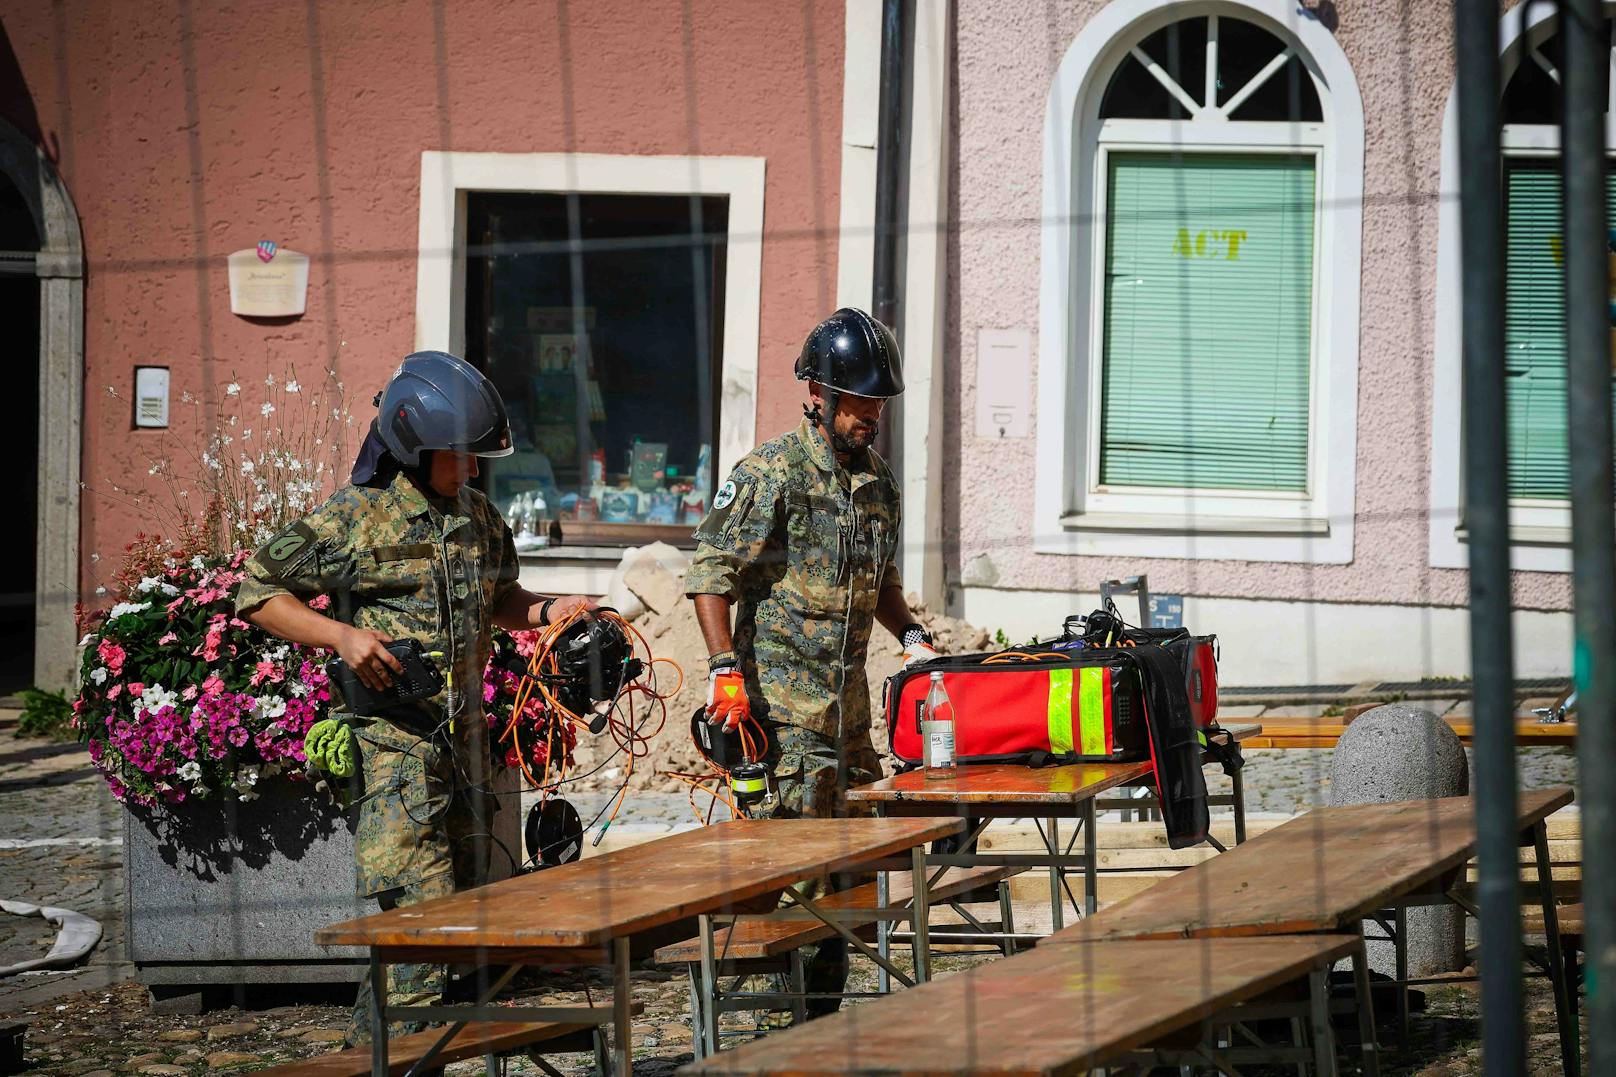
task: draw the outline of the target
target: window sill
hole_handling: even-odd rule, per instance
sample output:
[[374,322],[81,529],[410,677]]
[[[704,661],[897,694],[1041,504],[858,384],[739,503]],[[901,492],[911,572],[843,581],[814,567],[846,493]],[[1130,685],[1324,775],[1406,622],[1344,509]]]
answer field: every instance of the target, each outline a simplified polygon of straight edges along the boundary
[[[1570,527],[1554,526],[1534,526],[1514,525],[1509,528],[1509,540],[1512,545],[1550,547],[1569,547],[1572,541],[1572,532]],[[1455,538],[1462,544],[1468,545],[1469,540],[1468,528],[1460,527],[1454,530]]]
[[1324,536],[1330,533],[1329,520],[1320,518],[1305,518],[1093,512],[1089,513],[1069,513],[1061,517],[1061,528],[1071,531],[1117,532],[1180,535],[1196,534],[1227,535]]

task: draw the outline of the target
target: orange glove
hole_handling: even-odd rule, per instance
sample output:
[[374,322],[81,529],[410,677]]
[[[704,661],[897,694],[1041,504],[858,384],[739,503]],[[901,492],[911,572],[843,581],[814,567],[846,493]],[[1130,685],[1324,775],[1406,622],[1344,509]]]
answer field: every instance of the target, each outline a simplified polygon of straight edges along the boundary
[[726,730],[733,730],[750,717],[750,705],[741,672],[735,666],[721,666],[713,669],[710,675],[706,712],[707,719],[715,724],[721,722]]

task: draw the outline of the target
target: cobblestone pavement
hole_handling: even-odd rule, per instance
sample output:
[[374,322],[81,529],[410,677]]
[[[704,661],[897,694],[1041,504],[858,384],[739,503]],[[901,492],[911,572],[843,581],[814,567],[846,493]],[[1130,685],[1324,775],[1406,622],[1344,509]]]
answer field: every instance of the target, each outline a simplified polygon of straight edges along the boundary
[[[107,933],[84,967],[66,972],[27,974],[0,981],[0,1015],[30,1022],[26,1057],[33,1073],[104,1077],[127,1073],[188,1074],[255,1068],[274,1061],[320,1054],[339,1039],[351,996],[347,988],[256,989],[249,995],[216,994],[204,1014],[157,1013],[123,961],[122,814],[77,747],[15,738],[0,732],[0,896],[67,907],[99,919]],[[1437,1077],[1479,1073],[1479,1018],[1473,988],[1445,987],[1431,990],[1427,1012],[1415,1018],[1412,1050],[1392,1054],[1384,1073]],[[689,1058],[688,999],[683,978],[641,968],[635,996],[647,1009],[636,1025],[636,1073],[666,1075]],[[1247,753],[1246,783],[1252,812],[1290,815],[1326,800],[1330,751],[1263,750]],[[630,800],[612,834],[661,833],[693,823],[687,800],[679,794],[639,794]],[[1552,1009],[1543,980],[1527,980],[1532,1074],[1559,1073]],[[0,917],[0,964],[38,955],[51,944],[51,931],[37,918]],[[1529,749],[1519,754],[1523,786],[1572,781],[1575,761],[1565,749]],[[519,997],[559,1002],[585,998],[576,975],[528,980]],[[608,801],[610,792],[574,796],[586,821]],[[552,1060],[568,1075],[588,1073],[589,1059],[581,1054]],[[980,959],[948,957],[938,963],[945,975]],[[871,986],[868,966],[856,961],[855,986]],[[539,1073],[538,1068],[524,1060],[511,1063],[512,1074]],[[751,1015],[728,1015],[726,1027],[742,1030]],[[587,995],[598,1001],[606,984],[595,978]],[[1227,779],[1209,770],[1212,788],[1226,787]],[[479,1067],[467,1063],[450,1071],[471,1073]]]

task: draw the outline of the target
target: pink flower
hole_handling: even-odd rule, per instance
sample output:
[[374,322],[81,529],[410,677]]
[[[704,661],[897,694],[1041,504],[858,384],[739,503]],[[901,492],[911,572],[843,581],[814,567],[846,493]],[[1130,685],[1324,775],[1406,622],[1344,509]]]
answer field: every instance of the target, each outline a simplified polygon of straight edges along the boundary
[[114,700],[122,693],[124,687],[122,683],[115,683],[106,691],[106,697],[109,701]]
[[176,641],[178,638],[174,632],[168,632],[159,638],[158,643],[159,646],[165,646]]
[[146,686],[141,682],[132,682],[126,687],[131,696],[137,696],[143,694]]
[[326,594],[319,594],[310,599],[307,604],[311,608],[315,610],[324,610],[330,607],[331,601],[330,596]]
[[218,674],[214,673],[209,675],[202,684],[202,691],[205,696],[210,697],[218,696],[224,691],[225,687],[223,680]]
[[282,682],[284,678],[284,671],[279,668],[270,659],[263,659],[256,663],[255,672],[250,681],[251,685],[257,686],[266,680],[273,682]]
[[107,639],[102,639],[98,646],[98,655],[107,667],[110,673],[115,676],[120,675],[126,658],[126,651],[116,643]]
[[186,701],[192,701],[196,699],[198,695],[198,687],[195,685],[187,685],[181,693],[181,698]]

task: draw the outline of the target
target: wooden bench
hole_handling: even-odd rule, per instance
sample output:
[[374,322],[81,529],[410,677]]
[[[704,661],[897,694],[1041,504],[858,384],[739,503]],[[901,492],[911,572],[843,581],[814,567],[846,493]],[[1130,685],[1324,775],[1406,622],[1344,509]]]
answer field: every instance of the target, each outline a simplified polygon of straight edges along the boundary
[[[594,1052],[606,1073],[605,1043],[602,1037],[603,1025],[548,1022],[491,1022],[465,1025],[432,1060],[433,1068],[479,1057],[490,1059],[541,1043],[554,1044],[548,1049],[557,1053]],[[270,1077],[368,1077],[372,1072],[372,1050],[366,1045],[272,1066],[259,1072]],[[392,1037],[389,1042],[389,1073],[401,1075],[430,1051],[447,1029],[440,1027],[418,1033]],[[604,1017],[610,1017],[611,1007],[599,1007]],[[489,1075],[497,1070],[490,1064]]]
[[[698,1059],[717,1047],[706,1045],[700,1032],[707,1009],[764,1009],[771,1003],[789,1002],[798,1024],[805,1018],[806,1000],[800,997],[804,990],[801,948],[836,936],[835,930],[822,922],[799,919],[747,919],[713,932],[714,976],[711,983],[703,973],[701,938],[693,938],[657,950],[654,958],[660,966],[686,965],[690,982],[694,1044]],[[983,888],[995,887],[1001,910],[1001,933],[1007,936],[1004,949],[1012,953],[1013,920],[1005,881],[1021,869],[1010,866],[986,866],[973,868],[950,867],[934,875],[928,889],[931,904],[959,905]],[[843,925],[867,937],[876,918],[858,919],[856,910],[872,910],[880,904],[876,882],[825,895],[818,903],[822,910],[848,914]],[[742,975],[752,972],[774,971],[784,956],[793,991],[749,993],[740,1006],[716,982],[719,974]],[[913,883],[910,875],[894,873],[889,878],[888,905],[901,908],[912,903]]]
[[[1334,1039],[1328,1015],[1327,970],[1343,956],[1361,959],[1362,943],[1352,935],[1315,935],[1297,938],[1121,941],[1098,945],[1042,947],[882,998],[711,1056],[680,1073],[825,1075],[1076,1074],[1110,1063],[1222,1065],[1222,1073],[1251,1062],[1312,1063],[1320,1075],[1335,1074]],[[1294,1032],[1291,1044],[1253,1044],[1243,1035],[1228,1037],[1233,1047],[1217,1048],[1218,1037],[1204,1034],[1245,1019],[1239,1007],[1300,979],[1308,985],[1305,1001],[1292,1008],[1311,1034],[1305,1047]]]

